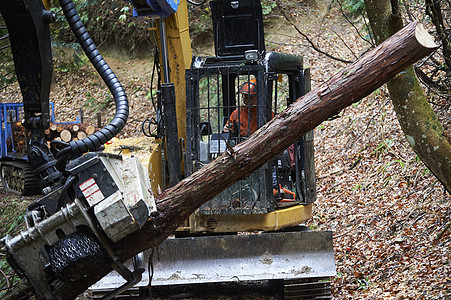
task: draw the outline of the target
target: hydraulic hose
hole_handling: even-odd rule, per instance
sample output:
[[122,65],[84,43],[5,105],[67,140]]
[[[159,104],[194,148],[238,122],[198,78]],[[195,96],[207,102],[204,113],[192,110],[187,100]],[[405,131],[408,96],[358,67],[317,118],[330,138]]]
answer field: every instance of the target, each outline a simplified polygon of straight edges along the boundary
[[64,13],[65,17],[83,50],[96,70],[102,78],[113,96],[116,106],[116,111],[114,117],[109,124],[108,124],[99,131],[87,137],[77,141],[71,141],[67,147],[58,154],[58,159],[66,159],[70,156],[78,156],[89,151],[94,151],[107,142],[120,132],[120,130],[124,127],[128,117],[129,111],[128,101],[124,89],[114,73],[101,55],[93,41],[90,37],[85,27],[81,21],[74,4],[71,0],[60,0],[60,4]]

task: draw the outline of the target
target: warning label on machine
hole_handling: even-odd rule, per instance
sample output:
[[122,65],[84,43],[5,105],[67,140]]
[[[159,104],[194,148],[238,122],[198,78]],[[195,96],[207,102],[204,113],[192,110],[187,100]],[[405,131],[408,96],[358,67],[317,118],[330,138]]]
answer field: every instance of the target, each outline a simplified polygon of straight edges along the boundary
[[95,181],[94,178],[90,178],[87,180],[78,186],[79,187],[89,204],[92,206],[98,203],[104,199],[104,196],[101,191],[99,187]]

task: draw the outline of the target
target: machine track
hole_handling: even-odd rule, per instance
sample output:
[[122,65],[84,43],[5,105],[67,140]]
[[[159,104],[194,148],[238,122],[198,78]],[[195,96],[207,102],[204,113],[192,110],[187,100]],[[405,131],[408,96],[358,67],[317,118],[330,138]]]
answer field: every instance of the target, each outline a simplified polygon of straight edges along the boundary
[[26,162],[22,161],[2,161],[0,166],[2,186],[6,192],[12,193],[20,195],[33,195],[41,193],[37,178],[35,176],[31,165]]
[[[316,278],[310,278],[291,280],[268,280],[256,282],[239,282],[217,283],[208,283],[187,285],[163,286],[152,286],[152,296],[156,298],[174,298],[215,299],[242,299],[255,298],[280,300],[285,299],[327,300],[332,299],[330,281],[330,277],[318,277]],[[146,299],[142,297],[147,287],[134,287],[118,295],[117,299],[131,300]],[[90,291],[90,299],[101,299],[109,290],[102,290]]]
[[311,278],[290,280],[284,280],[284,289],[285,299],[314,299],[312,300],[332,299],[331,291],[330,278],[328,277],[319,277],[315,278]]

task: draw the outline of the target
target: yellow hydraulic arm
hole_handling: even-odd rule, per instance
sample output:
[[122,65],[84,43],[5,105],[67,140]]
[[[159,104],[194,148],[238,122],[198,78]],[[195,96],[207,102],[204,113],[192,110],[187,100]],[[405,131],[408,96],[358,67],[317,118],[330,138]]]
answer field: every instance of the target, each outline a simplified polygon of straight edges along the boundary
[[[175,88],[175,99],[178,140],[186,140],[186,98],[185,69],[190,67],[192,57],[191,42],[189,35],[189,28],[187,4],[187,0],[181,0],[177,12],[164,19],[160,20],[158,27],[154,28],[161,34],[156,34],[158,37],[158,45],[160,52],[161,72],[161,76],[166,81],[173,83]],[[154,194],[157,195],[164,189],[163,179],[162,150],[165,148],[161,146],[162,141],[158,140],[159,145],[153,151],[149,160],[149,172],[151,179],[151,184]],[[180,169],[183,170],[183,160]]]
[[49,10],[51,7],[50,0],[42,0],[42,1],[44,5],[45,9]]

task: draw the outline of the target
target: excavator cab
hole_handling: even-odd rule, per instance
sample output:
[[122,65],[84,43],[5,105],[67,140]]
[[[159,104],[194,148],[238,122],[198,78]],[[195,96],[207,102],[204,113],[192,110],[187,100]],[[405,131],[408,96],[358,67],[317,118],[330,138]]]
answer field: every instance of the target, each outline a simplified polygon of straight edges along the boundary
[[[310,72],[303,65],[303,57],[292,55],[265,51],[262,9],[259,1],[248,0],[240,1],[215,0],[210,2],[215,40],[215,57],[194,57],[190,69],[185,71],[186,91],[186,149],[184,157],[185,176],[190,175],[248,137],[257,128],[261,127],[310,90]],[[190,218],[189,227],[191,232],[235,232],[253,230],[275,230],[298,225],[310,218],[311,205],[316,199],[313,139],[313,132],[302,137],[277,157],[256,171],[249,177],[236,183],[198,209]],[[256,104],[245,103],[242,96],[243,87],[257,96]],[[242,123],[239,131],[225,130],[224,125],[233,126],[229,119],[232,114]],[[268,222],[268,216],[276,213],[277,217]],[[281,210],[291,206],[289,212]],[[252,214],[252,222],[247,221]]]
[[[187,132],[185,162],[185,170],[187,177],[219,156],[229,148],[245,140],[249,135],[238,131],[235,135],[230,132],[224,133],[224,127],[233,111],[242,122],[256,123],[258,129],[308,91],[310,87],[309,69],[304,69],[302,57],[270,52],[262,52],[257,59],[248,60],[244,57],[209,57],[205,58],[195,57],[190,69],[186,70],[187,100]],[[217,196],[200,207],[190,220],[190,231],[208,231],[221,232],[255,230],[259,229],[274,230],[299,224],[306,220],[304,213],[293,215],[289,223],[280,222],[276,225],[253,223],[240,227],[237,217],[245,219],[247,215],[264,215],[286,207],[304,207],[314,202],[316,196],[313,148],[313,132],[302,137],[287,150],[252,174],[249,178],[239,181]],[[253,106],[244,103],[239,92],[241,87],[252,80],[256,82],[257,104]],[[235,221],[227,222],[228,217]]]

